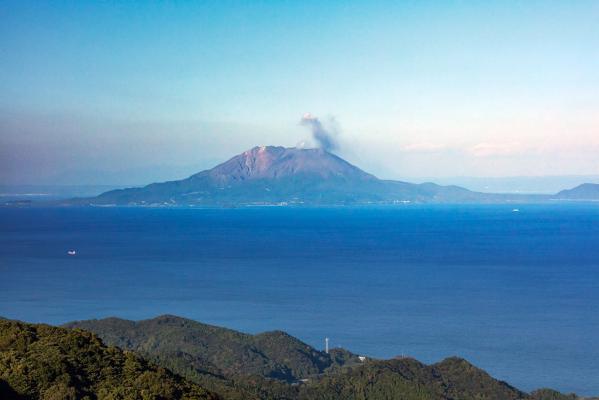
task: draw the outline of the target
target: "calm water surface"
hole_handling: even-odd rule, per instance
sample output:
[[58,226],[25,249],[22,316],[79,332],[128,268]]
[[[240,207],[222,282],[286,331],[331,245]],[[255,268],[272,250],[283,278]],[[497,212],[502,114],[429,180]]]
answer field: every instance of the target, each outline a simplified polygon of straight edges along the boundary
[[[107,208],[23,209],[0,209],[0,316],[34,322],[63,323],[71,320],[117,316],[137,320],[167,313],[250,332],[282,329],[321,349],[326,335],[332,343],[375,358],[407,354],[429,363],[457,354],[524,390],[547,386],[586,395],[599,395],[599,205],[520,205],[518,214],[509,206],[417,206],[371,209],[308,209],[266,208],[219,210]],[[65,254],[70,248],[78,250],[75,257]]]

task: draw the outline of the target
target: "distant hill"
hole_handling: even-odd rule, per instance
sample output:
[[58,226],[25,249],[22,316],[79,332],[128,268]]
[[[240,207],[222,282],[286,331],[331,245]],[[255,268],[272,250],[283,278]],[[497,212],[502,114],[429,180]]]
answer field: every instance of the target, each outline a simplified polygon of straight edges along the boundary
[[390,360],[370,360],[358,368],[352,367],[343,368],[340,372],[321,376],[303,387],[302,398],[314,400],[337,399],[359,400],[364,399],[384,400],[391,399],[416,400],[430,399],[441,400],[559,400],[599,400],[595,398],[582,398],[572,394],[565,394],[549,389],[540,389],[528,394],[517,389],[502,381],[496,380],[484,371],[474,366],[465,360],[457,357],[450,357],[436,364],[426,365],[411,358],[402,358]]
[[288,384],[306,377],[319,374],[344,364],[358,363],[357,355],[337,348],[329,354],[320,351],[281,331],[266,332],[258,335],[251,335],[174,316],[165,315],[155,318],[138,322],[114,318],[72,322],[64,326],[70,328],[80,328],[96,333],[108,344],[135,351],[147,358],[229,399],[264,399],[297,398],[297,388]]
[[469,177],[465,176],[443,177],[414,178],[414,181],[423,182],[428,182],[432,181],[441,185],[456,185],[464,187],[470,190],[487,193],[522,194],[535,194],[554,195],[565,188],[570,188],[586,182],[595,182],[599,183],[599,175],[555,175],[553,176],[522,176],[486,177]]
[[153,319],[136,322],[113,318],[68,323],[67,327],[86,329],[95,332],[108,343],[135,351],[165,367],[230,399],[281,399],[296,400],[355,399],[452,400],[456,399],[471,400],[485,399],[490,400],[578,400],[575,395],[565,395],[549,389],[544,389],[528,394],[492,377],[484,371],[459,358],[453,357],[432,365],[426,365],[410,358],[388,360],[358,359],[353,353],[336,348],[328,355],[280,331],[250,335],[173,316],[162,316]]
[[357,357],[347,351],[341,359],[319,351],[282,331],[275,331],[252,335],[201,323],[180,317],[165,315],[156,318],[137,322],[115,318],[72,322],[64,326],[70,328],[81,328],[95,333],[101,337],[106,343],[135,351],[147,356],[163,359],[175,356],[193,360],[191,364],[198,372],[228,377],[244,375],[256,375],[291,382],[313,375],[319,374],[337,364],[344,364],[350,361],[358,362]]
[[594,201],[599,200],[599,184],[586,183],[578,186],[572,189],[560,191],[555,197],[558,199],[569,200],[590,200]]
[[92,333],[37,324],[28,324],[14,321],[0,320],[0,400],[19,399],[143,399],[219,399],[219,396],[173,374],[169,371],[146,361],[134,353],[124,351],[114,347],[107,347]]
[[310,399],[397,399],[467,399],[512,400],[529,398],[527,394],[516,389],[505,383],[494,379],[485,372],[458,358],[449,358],[439,363],[428,366],[410,358],[367,362],[360,368],[347,369],[343,373],[324,376],[311,384],[307,385],[306,391]]
[[64,204],[113,205],[171,205],[225,206],[274,204],[329,205],[411,202],[479,202],[500,200],[502,195],[492,195],[473,192],[456,186],[440,186],[432,183],[414,184],[405,182],[381,180],[365,172],[337,156],[321,149],[306,149],[263,146],[250,149],[209,170],[203,171],[182,180],[151,184],[144,187],[109,191],[93,198],[73,200]]

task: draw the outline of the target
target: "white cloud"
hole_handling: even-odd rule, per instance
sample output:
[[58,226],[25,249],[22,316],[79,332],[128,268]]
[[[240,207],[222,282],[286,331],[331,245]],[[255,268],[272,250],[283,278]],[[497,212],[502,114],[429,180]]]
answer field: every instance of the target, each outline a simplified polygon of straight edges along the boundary
[[524,153],[528,149],[519,142],[491,143],[493,142],[482,142],[468,148],[469,153],[476,157],[504,157],[516,155]]

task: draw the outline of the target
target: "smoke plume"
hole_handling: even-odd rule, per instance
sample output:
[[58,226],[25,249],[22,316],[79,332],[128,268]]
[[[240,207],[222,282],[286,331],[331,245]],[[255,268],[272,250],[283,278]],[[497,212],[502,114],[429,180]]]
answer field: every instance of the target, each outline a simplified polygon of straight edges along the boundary
[[314,139],[317,143],[319,147],[327,151],[332,152],[338,148],[338,144],[336,138],[335,130],[329,129],[326,128],[317,117],[309,113],[305,113],[300,122],[301,125],[309,127],[312,133]]

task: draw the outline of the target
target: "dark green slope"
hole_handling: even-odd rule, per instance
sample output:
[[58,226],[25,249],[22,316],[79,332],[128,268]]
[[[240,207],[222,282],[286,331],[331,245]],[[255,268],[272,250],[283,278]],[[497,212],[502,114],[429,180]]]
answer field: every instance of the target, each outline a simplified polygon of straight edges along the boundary
[[504,382],[494,379],[486,372],[474,366],[465,360],[457,357],[451,357],[431,366],[432,370],[441,376],[445,382],[449,383],[446,392],[449,398],[475,398],[479,397],[491,400],[512,399],[518,399],[527,397],[527,395]]
[[284,332],[276,331],[251,335],[174,316],[167,315],[137,322],[114,318],[72,322],[64,326],[70,328],[80,328],[96,333],[108,344],[134,351],[166,368],[230,399],[258,398],[267,399],[297,399],[297,387],[289,384],[305,377],[322,373],[327,369],[343,364],[359,362],[356,356],[349,352],[337,349],[329,354],[318,351]]
[[346,368],[340,373],[328,375],[306,385],[301,397],[307,399],[382,399],[429,400],[440,399],[471,399],[504,400],[529,399],[528,395],[500,381],[494,379],[483,371],[458,358],[447,359],[440,363],[429,366],[410,358],[382,361],[369,361],[357,368]]
[[[299,394],[300,400],[331,400],[336,399],[359,400],[517,400],[584,400],[574,394],[565,395],[550,389],[541,389],[528,394],[492,377],[484,371],[457,357],[453,357],[432,365],[426,365],[410,358],[405,358],[390,360],[369,360],[360,366],[344,367],[335,373],[322,375],[301,387]],[[597,400],[597,398],[591,398],[585,400]]]
[[[574,394],[563,394],[554,390],[550,389],[540,389],[532,392],[530,397],[534,400],[575,400],[581,399]],[[597,398],[587,400],[592,400]]]
[[109,344],[136,351],[147,356],[163,359],[177,358],[188,360],[184,363],[198,372],[228,377],[254,375],[292,382],[308,376],[321,373],[334,364],[334,360],[324,352],[318,351],[297,339],[281,331],[268,332],[256,335],[250,335],[219,327],[209,325],[178,317],[165,315],[153,319],[136,322],[114,318],[73,322],[64,326],[71,328],[80,328],[94,332]]
[[0,399],[178,399],[218,399],[218,396],[195,384],[191,383],[163,368],[149,362],[132,352],[126,352],[114,347],[106,347],[97,336],[91,333],[79,330],[70,330],[46,325],[28,324],[14,321],[0,320]]

